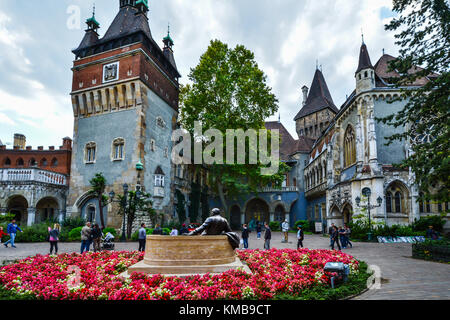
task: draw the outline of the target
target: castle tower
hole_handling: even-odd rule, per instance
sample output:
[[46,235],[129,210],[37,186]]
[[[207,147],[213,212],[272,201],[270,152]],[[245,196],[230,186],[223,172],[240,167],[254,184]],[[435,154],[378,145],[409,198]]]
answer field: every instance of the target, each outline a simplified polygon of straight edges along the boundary
[[360,50],[358,69],[355,73],[356,85],[356,93],[357,95],[362,92],[371,90],[375,88],[375,73],[374,68],[372,65],[366,44],[365,44],[363,40]]
[[[90,181],[97,173],[102,173],[107,181],[106,193],[113,191],[117,194],[123,194],[123,185],[127,184],[130,190],[135,190],[138,184],[144,191],[153,195],[154,208],[160,213],[173,214],[173,201],[170,190],[171,186],[172,167],[170,159],[172,145],[171,140],[173,118],[177,119],[178,113],[179,85],[178,80],[181,76],[177,70],[173,53],[173,40],[170,44],[170,56],[157,45],[152,36],[149,24],[148,13],[149,9],[147,0],[119,0],[119,11],[103,37],[98,36],[100,25],[95,18],[95,11],[91,18],[86,21],[87,27],[84,37],[77,49],[73,50],[75,56],[71,97],[74,117],[74,134],[68,215],[84,217],[101,224],[98,202],[89,195]],[[105,226],[120,228],[123,219],[116,214],[117,208],[109,206],[103,212]]]
[[308,94],[308,87],[305,86],[302,88],[303,98],[302,108],[295,118],[296,126],[296,130],[299,137],[306,137],[314,139],[318,139],[326,129],[335,116],[339,111],[335,105],[332,98],[322,72],[317,68]]

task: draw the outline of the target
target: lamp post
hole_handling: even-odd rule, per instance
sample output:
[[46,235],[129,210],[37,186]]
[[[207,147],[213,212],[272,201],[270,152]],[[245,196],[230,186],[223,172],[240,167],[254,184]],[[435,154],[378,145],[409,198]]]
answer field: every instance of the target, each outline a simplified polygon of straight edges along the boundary
[[371,205],[370,200],[371,193],[371,189],[369,188],[364,188],[362,191],[362,195],[366,197],[367,197],[368,200],[367,205],[361,205],[361,198],[358,196],[355,200],[358,207],[365,208],[368,210],[369,227],[368,238],[369,241],[372,241],[372,232],[371,219],[371,215],[370,210],[376,208],[381,207],[383,199],[380,197],[377,198],[377,205]]

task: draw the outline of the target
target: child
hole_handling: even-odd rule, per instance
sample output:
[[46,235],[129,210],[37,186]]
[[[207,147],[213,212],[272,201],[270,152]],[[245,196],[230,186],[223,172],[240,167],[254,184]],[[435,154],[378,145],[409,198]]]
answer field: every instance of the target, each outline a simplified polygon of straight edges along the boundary
[[2,243],[2,239],[3,237],[9,235],[3,231],[3,227],[0,227],[0,243]]

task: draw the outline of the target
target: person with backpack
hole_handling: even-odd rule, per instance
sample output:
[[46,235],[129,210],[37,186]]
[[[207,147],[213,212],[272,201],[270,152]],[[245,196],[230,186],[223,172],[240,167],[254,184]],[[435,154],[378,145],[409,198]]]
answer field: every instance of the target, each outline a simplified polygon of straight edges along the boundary
[[297,251],[301,247],[303,248],[304,233],[302,229],[302,226],[300,225],[298,225],[297,240],[298,238],[297,247]]
[[12,248],[16,248],[15,243],[15,239],[17,234],[17,230],[20,230],[18,231],[23,232],[17,224],[15,219],[13,219],[10,224],[8,224],[7,228],[7,232],[10,237],[10,241],[9,239],[4,245],[6,247],[8,247],[8,244],[11,244]]
[[54,224],[53,230],[51,227],[48,227],[49,234],[48,239],[50,243],[50,255],[52,255],[54,249],[57,256],[58,252],[58,244],[60,232],[61,228],[59,224]]

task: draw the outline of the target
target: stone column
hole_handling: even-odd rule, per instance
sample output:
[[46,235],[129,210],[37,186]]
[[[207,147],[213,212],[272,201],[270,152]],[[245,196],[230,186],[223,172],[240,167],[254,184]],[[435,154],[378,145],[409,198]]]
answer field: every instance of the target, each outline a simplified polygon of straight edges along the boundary
[[28,213],[28,217],[27,224],[28,227],[32,226],[35,222],[36,214],[36,208],[29,208],[27,209]]
[[268,223],[274,221],[275,221],[275,213],[274,212],[270,212],[270,216],[269,220],[271,220],[266,223]]
[[245,213],[243,212],[241,212],[241,218],[240,216],[241,220],[241,225],[245,224]]

